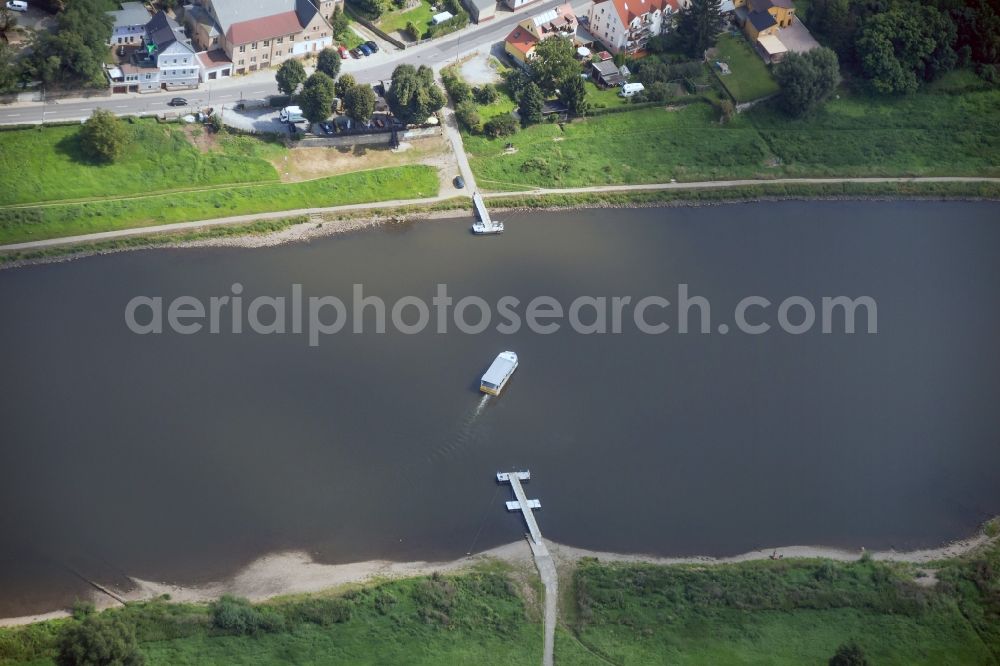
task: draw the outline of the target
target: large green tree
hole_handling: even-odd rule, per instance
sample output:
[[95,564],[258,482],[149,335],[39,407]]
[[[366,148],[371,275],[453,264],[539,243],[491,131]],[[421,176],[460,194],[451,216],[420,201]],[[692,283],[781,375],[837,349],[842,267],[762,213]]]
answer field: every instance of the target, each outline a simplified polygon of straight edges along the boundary
[[348,91],[357,85],[355,78],[349,74],[344,74],[335,82],[335,90],[336,96],[342,99],[345,97]]
[[278,88],[284,95],[293,95],[298,88],[306,81],[307,77],[305,70],[301,62],[297,59],[292,58],[285,61],[279,66],[275,76]]
[[723,19],[720,7],[720,0],[691,0],[690,5],[679,12],[675,29],[683,49],[691,57],[701,58],[705,50],[714,45],[723,26]]
[[54,31],[35,31],[32,36],[29,55],[24,59],[23,65],[26,78],[39,80],[48,85],[97,87],[107,85],[103,64],[114,21],[104,12],[106,8],[100,0],[75,0],[59,12],[56,18]]
[[359,84],[347,91],[344,100],[345,110],[349,116],[361,123],[367,123],[373,115],[377,97],[371,86],[364,84]]
[[80,145],[83,152],[90,159],[101,162],[113,162],[123,154],[130,138],[130,133],[128,127],[110,111],[105,109],[96,109],[82,127],[79,136]]
[[589,107],[586,97],[586,88],[582,78],[579,75],[570,77],[560,84],[559,89],[559,100],[566,105],[570,114],[574,116],[581,116],[585,115]]
[[938,73],[950,69],[956,64],[957,56],[953,48],[956,38],[955,25],[946,14],[930,5],[913,5],[870,16],[861,28],[856,47],[862,70],[876,91],[886,93],[911,93],[917,90],[922,80],[932,80]]
[[335,85],[333,79],[318,70],[310,76],[303,85],[302,90],[297,97],[298,104],[302,109],[303,115],[311,122],[315,123],[325,120],[330,116],[333,100],[335,96]]
[[117,615],[104,613],[90,615],[81,622],[73,621],[66,625],[60,636],[58,654],[56,660],[59,666],[141,666],[144,662],[144,658],[138,647],[134,628]]
[[423,122],[432,114],[442,108],[445,102],[445,95],[434,79],[433,71],[425,65],[415,69],[412,65],[400,65],[393,71],[391,87],[387,95],[387,101],[394,115],[405,124],[411,124]]
[[328,47],[321,50],[317,58],[317,63],[316,70],[322,72],[332,79],[336,79],[341,69],[341,57],[337,50]]
[[559,36],[555,36],[541,41],[535,48],[533,57],[530,62],[530,77],[539,88],[547,95],[554,95],[559,84],[574,75],[578,76],[581,72],[580,65],[575,57],[575,48],[571,40]]
[[16,87],[18,80],[18,74],[14,59],[13,53],[9,46],[4,42],[0,42],[0,93],[12,90]]
[[809,114],[829,98],[839,83],[840,79],[839,65],[836,53],[828,48],[820,48],[801,54],[791,53],[780,63],[774,67],[774,76],[780,87],[779,102],[783,110],[791,116],[800,116]]
[[520,117],[522,126],[539,123],[542,119],[542,110],[545,102],[544,95],[539,87],[533,82],[527,85],[522,92],[519,101],[518,113]]

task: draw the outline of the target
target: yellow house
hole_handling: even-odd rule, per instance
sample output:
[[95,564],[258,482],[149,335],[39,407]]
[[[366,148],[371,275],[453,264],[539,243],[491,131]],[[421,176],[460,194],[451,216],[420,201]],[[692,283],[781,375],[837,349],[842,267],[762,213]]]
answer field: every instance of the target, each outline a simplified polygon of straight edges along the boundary
[[751,42],[755,42],[762,35],[773,35],[777,33],[778,29],[790,26],[796,13],[792,0],[734,0],[737,18]]

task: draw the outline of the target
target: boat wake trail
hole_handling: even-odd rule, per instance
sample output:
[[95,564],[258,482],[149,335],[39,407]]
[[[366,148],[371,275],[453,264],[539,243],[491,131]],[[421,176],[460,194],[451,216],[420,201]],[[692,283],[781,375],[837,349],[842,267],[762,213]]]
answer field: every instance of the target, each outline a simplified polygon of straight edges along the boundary
[[479,434],[476,423],[492,395],[484,394],[474,408],[463,417],[453,430],[454,434],[446,439],[442,445],[431,452],[428,458],[428,462],[453,455],[472,444]]

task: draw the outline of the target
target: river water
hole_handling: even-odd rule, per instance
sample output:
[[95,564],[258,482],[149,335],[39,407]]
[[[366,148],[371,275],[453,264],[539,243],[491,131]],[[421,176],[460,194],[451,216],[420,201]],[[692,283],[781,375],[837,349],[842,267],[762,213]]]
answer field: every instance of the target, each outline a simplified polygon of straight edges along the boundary
[[[520,517],[503,510],[510,491],[493,480],[498,469],[531,468],[528,496],[542,500],[539,522],[546,538],[584,548],[669,555],[726,554],[793,543],[899,549],[934,545],[970,533],[981,520],[1000,511],[1000,353],[1000,206],[986,203],[872,202],[787,202],[684,208],[506,214],[507,235],[477,239],[455,221],[432,221],[264,249],[195,249],[134,252],[0,272],[0,616],[50,609],[86,590],[77,575],[121,585],[124,575],[191,583],[219,578],[269,550],[306,549],[321,561],[450,558],[515,540],[524,532]],[[564,305],[581,296],[676,296],[680,284],[711,302],[711,333],[646,335],[626,323],[621,334],[502,332],[337,333],[311,347],[305,334],[212,333],[135,335],[125,326],[124,307],[134,296],[229,296],[238,281],[246,298],[287,295],[299,283],[305,296],[335,295],[350,303],[354,283],[391,303],[411,294],[429,302],[440,282],[455,299],[551,296]],[[777,303],[794,294],[818,304],[823,296],[870,296],[877,304],[877,334],[869,334],[862,315],[854,335],[815,329],[797,336],[776,330]],[[521,365],[502,397],[485,399],[476,391],[479,377],[498,351],[516,350]],[[767,334],[718,333],[717,322],[733,324],[737,301],[757,294],[776,304],[750,318],[775,324]]]

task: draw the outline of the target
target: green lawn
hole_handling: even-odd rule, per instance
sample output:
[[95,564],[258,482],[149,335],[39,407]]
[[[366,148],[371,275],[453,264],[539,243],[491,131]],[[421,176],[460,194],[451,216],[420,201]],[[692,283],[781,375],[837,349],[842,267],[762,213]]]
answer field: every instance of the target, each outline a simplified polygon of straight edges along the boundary
[[417,165],[361,171],[309,181],[284,184],[277,183],[237,186],[222,189],[186,192],[123,199],[0,209],[0,244],[11,243],[112,230],[265,212],[436,196],[439,185],[436,170],[428,166]]
[[778,92],[778,87],[767,66],[742,36],[736,37],[728,34],[719,38],[716,46],[719,52],[717,60],[727,62],[732,73],[719,76],[720,81],[738,103],[748,102]]
[[[568,187],[592,185],[723,179],[822,176],[855,176],[1000,175],[1000,89],[952,94],[920,94],[904,97],[872,97],[843,93],[810,118],[792,121],[768,105],[759,106],[723,125],[718,122],[718,112],[706,103],[695,103],[675,111],[652,108],[594,117],[564,125],[539,124],[505,139],[492,140],[481,136],[466,136],[465,145],[478,180],[485,189],[510,190],[528,187]],[[504,147],[509,140],[517,150],[507,155]]]
[[128,125],[133,137],[124,157],[110,165],[93,164],[82,156],[78,141],[79,126],[64,126],[0,131],[0,180],[4,185],[0,190],[0,205],[107,196],[115,196],[234,183],[278,181],[278,174],[267,158],[284,151],[283,147],[248,137],[226,136],[221,139],[219,149],[203,152],[194,147],[177,125],[159,124],[153,120],[140,120]]
[[420,0],[420,4],[414,8],[403,11],[393,11],[382,15],[379,19],[376,24],[379,28],[386,32],[390,33],[397,30],[405,30],[407,24],[411,22],[422,30],[426,30],[431,20],[434,13],[431,9],[431,3],[427,0]]
[[585,82],[586,98],[589,104],[592,109],[617,107],[626,104],[627,100],[617,95],[621,88],[615,87],[603,89],[596,86],[591,80]]

